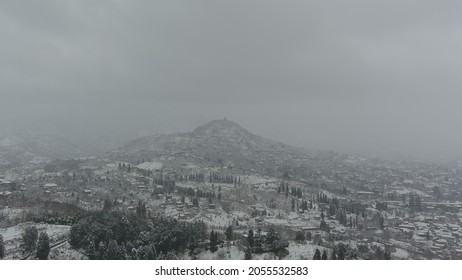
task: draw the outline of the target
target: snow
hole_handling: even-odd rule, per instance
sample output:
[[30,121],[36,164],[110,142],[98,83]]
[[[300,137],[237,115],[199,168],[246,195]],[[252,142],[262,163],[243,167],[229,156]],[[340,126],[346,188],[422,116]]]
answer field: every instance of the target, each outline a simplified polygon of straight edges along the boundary
[[162,169],[163,165],[161,162],[144,162],[142,163],[137,165],[136,167],[140,169],[147,170],[158,170]]
[[51,245],[59,242],[68,238],[70,227],[71,226],[63,225],[39,224],[35,224],[31,222],[19,224],[18,225],[6,228],[0,229],[0,233],[3,237],[5,243],[6,255],[5,259],[20,258],[20,251],[19,247],[22,240],[22,235],[26,227],[35,225],[38,229],[39,233],[44,231],[49,235]]
[[392,253],[392,258],[395,259],[408,259],[409,257],[409,253],[405,250],[400,248],[396,248],[396,251]]
[[328,248],[321,246],[316,245],[309,242],[305,243],[296,243],[298,242],[291,241],[288,248],[289,254],[286,258],[286,259],[290,259],[297,260],[307,259],[311,260],[313,257],[315,253],[316,249],[319,249],[322,254],[323,250],[326,250],[329,257],[331,252]]
[[66,242],[61,245],[54,248],[50,251],[49,258],[51,260],[78,260],[87,259],[87,257],[81,253],[71,248],[70,243]]
[[[289,254],[282,259],[295,260],[311,260],[313,257],[316,249],[319,249],[322,253],[325,249],[330,257],[331,249],[324,247],[315,245],[309,242],[305,243],[299,243],[291,241],[288,248]],[[237,245],[230,245],[228,248],[225,244],[223,248],[219,248],[215,253],[205,250],[199,253],[196,257],[197,259],[208,260],[240,260],[244,259],[244,249]],[[266,253],[258,254],[252,253],[252,260],[266,260],[279,259],[274,253]],[[182,258],[186,259],[190,258],[186,253]]]

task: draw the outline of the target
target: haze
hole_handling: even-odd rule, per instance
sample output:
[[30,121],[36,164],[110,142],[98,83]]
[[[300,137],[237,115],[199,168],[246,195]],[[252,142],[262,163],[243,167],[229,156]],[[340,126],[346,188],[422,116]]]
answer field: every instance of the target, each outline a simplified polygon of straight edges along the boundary
[[462,156],[462,132],[460,128],[462,96],[462,22],[460,1],[210,1],[13,1],[0,1],[0,135],[19,130],[38,130],[84,139],[107,135],[145,131],[155,133],[187,131],[211,120],[226,117],[240,124],[253,133],[301,147],[426,159],[456,159]]

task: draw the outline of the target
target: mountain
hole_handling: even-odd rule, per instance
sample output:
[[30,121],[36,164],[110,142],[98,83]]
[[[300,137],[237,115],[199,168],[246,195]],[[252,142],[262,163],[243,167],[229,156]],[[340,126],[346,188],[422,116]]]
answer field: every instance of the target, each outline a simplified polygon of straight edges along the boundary
[[202,158],[209,161],[224,163],[245,168],[250,168],[267,163],[272,160],[288,158],[300,154],[304,149],[291,147],[276,141],[270,140],[254,134],[243,128],[238,124],[229,120],[224,119],[222,120],[214,120],[198,127],[191,132],[156,135],[141,137],[130,142],[121,148],[121,151],[130,153],[137,152],[154,152],[162,154],[183,153]]
[[65,138],[51,134],[31,132],[22,132],[0,138],[0,164],[18,164],[34,160],[65,159],[79,156],[83,154],[83,152],[79,145]]

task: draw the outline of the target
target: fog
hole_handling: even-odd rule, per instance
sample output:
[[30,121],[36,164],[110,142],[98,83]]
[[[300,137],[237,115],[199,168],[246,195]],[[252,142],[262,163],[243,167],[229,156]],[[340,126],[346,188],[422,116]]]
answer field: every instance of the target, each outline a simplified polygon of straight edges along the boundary
[[37,130],[82,139],[88,139],[106,135],[144,131],[151,133],[188,131],[211,120],[226,117],[238,123],[255,134],[305,148],[427,159],[454,159],[462,157],[462,132],[460,128],[462,96],[462,22],[460,1],[358,1],[234,1],[109,1],[23,1],[0,1],[0,135],[19,130]]

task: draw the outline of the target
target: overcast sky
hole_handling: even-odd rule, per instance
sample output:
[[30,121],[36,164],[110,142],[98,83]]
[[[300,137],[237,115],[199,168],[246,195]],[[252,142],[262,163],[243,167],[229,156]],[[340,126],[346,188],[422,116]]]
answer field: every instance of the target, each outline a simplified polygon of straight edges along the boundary
[[157,132],[188,131],[213,119],[228,117],[254,133],[297,146],[352,152],[391,153],[424,158],[447,158],[462,157],[462,3],[458,1],[371,1],[271,1],[267,0],[223,1],[130,1],[78,1],[74,0],[34,1],[1,0],[0,8],[0,127],[3,132],[13,129],[39,129],[69,136],[87,138],[139,130]]

